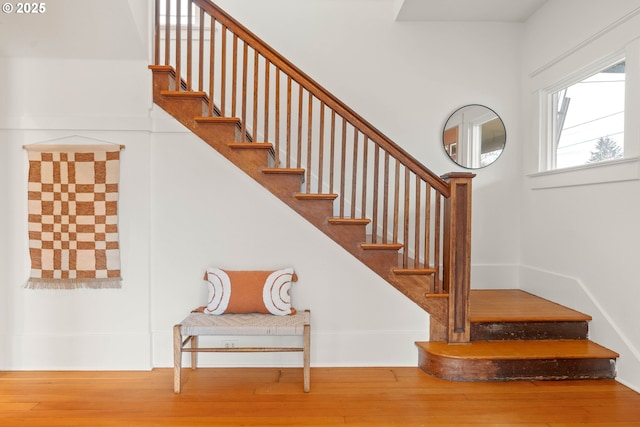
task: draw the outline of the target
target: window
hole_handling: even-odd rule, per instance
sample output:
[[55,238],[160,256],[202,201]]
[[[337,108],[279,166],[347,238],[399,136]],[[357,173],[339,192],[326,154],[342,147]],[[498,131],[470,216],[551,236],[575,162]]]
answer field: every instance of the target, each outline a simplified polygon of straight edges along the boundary
[[548,99],[547,124],[547,147],[546,170],[553,170],[590,164],[624,157],[625,77],[626,60],[618,58],[616,60],[582,74],[578,77],[567,81],[561,86],[546,92]]
[[[178,2],[173,1],[169,6],[169,15],[167,18],[167,6],[166,2],[162,1],[159,4],[159,22],[162,28],[168,23],[172,28],[176,26],[178,21],[177,17],[178,15],[177,10]],[[192,3],[185,0],[179,0],[180,12],[180,26],[186,28],[188,20],[189,7]],[[195,6],[192,6],[192,24],[195,28],[199,28],[200,20],[200,15],[199,8]],[[208,29],[209,27],[204,27]]]

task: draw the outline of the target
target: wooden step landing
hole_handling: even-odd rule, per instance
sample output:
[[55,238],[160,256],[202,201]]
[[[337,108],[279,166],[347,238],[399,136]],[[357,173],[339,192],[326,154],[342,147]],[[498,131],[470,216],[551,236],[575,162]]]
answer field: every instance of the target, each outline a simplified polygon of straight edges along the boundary
[[615,377],[615,359],[620,355],[588,340],[544,340],[534,341],[516,340],[514,341],[480,341],[467,344],[448,344],[444,342],[418,342],[420,368],[429,374],[444,379],[459,381],[507,381],[530,380],[603,379],[611,379]]
[[490,340],[538,340],[587,339],[588,333],[588,323],[592,317],[585,314],[521,290],[472,290],[470,296],[471,341]]
[[471,290],[470,297],[470,318],[472,322],[512,321],[557,321],[561,320],[578,321],[591,321],[591,316],[585,314],[521,290],[515,289],[504,289],[496,290],[491,289],[487,290]]

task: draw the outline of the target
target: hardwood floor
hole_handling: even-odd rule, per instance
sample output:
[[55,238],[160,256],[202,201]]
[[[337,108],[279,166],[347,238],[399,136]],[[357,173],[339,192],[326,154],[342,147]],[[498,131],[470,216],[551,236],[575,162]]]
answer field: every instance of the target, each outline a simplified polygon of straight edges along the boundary
[[250,368],[184,370],[183,394],[173,394],[173,370],[160,368],[149,372],[0,372],[0,426],[311,426],[446,426],[559,427],[582,426],[601,427],[640,426],[640,394],[612,380],[543,382],[475,383],[453,382],[430,377],[418,368],[312,368],[310,394],[302,391],[302,369]]

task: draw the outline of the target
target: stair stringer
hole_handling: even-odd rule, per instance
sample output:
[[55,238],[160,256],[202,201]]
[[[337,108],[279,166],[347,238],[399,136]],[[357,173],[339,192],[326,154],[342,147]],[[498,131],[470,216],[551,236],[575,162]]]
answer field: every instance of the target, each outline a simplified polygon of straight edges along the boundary
[[235,118],[207,117],[209,110],[207,95],[203,92],[193,92],[175,91],[177,85],[175,73],[170,66],[149,66],[153,73],[153,98],[155,103],[209,145],[342,247],[420,307],[446,324],[447,294],[442,294],[440,298],[428,298],[428,291],[433,288],[433,275],[396,275],[392,269],[398,265],[398,248],[376,248],[375,245],[363,246],[366,241],[366,222],[358,222],[347,224],[332,222],[333,212],[333,199],[320,197],[295,197],[300,193],[302,186],[302,176],[299,170],[275,173],[269,167],[273,154],[273,146],[268,143],[237,143],[241,136],[239,120]]

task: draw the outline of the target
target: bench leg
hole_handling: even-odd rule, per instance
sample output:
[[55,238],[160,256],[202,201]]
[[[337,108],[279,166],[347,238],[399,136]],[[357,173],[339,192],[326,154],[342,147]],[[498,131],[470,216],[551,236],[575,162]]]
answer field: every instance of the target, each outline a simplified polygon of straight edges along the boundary
[[304,342],[303,357],[304,369],[303,367],[304,373],[304,392],[310,392],[310,325],[304,325]]
[[[197,361],[198,357],[197,356],[197,352],[193,351],[192,353],[191,351],[191,369],[196,371],[197,367]],[[191,336],[191,349],[195,350],[198,346],[198,337],[198,335]]]
[[181,375],[182,353],[182,344],[181,329],[181,325],[175,325],[173,329],[174,347],[174,393],[181,393]]

